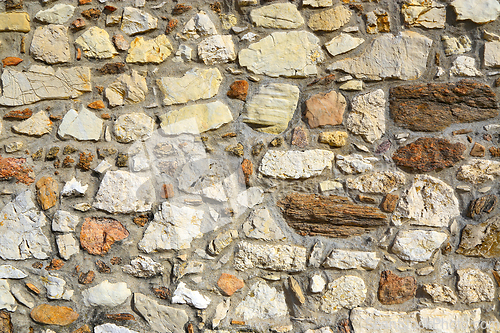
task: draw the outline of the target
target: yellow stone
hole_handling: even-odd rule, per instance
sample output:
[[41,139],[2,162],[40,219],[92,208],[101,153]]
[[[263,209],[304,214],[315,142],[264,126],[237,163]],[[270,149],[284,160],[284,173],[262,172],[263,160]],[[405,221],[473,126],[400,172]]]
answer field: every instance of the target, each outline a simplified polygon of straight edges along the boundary
[[13,12],[11,13],[0,13],[0,31],[30,32],[30,18],[27,12]]
[[173,48],[166,35],[160,35],[153,39],[146,40],[142,37],[137,37],[131,44],[128,55],[127,54],[126,62],[131,63],[155,63],[157,64],[163,62],[172,52]]
[[346,145],[347,143],[348,133],[343,131],[336,131],[332,132],[324,132],[320,133],[319,138],[319,142],[328,144],[333,147],[341,147]]

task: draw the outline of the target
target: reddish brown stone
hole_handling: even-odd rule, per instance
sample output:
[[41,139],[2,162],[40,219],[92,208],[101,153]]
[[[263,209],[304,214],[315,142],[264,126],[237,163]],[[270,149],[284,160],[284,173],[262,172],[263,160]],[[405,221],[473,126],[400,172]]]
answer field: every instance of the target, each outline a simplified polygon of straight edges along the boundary
[[100,17],[101,13],[101,12],[99,9],[95,8],[90,8],[92,9],[84,10],[81,14],[82,16],[88,19],[91,19],[96,20]]
[[496,147],[491,147],[490,146],[489,151],[492,157],[500,157],[500,148]]
[[49,177],[42,177],[37,181],[35,185],[37,192],[37,200],[44,211],[56,205],[58,197],[58,187],[57,183],[53,178]]
[[64,265],[64,261],[62,261],[61,259],[53,258],[50,263],[45,269],[49,271],[52,270],[57,270],[61,269]]
[[62,326],[66,326],[72,323],[77,320],[79,316],[77,312],[72,309],[68,307],[62,306],[57,306],[46,304],[42,304],[35,307],[31,312],[31,318],[36,322],[43,324],[55,325]]
[[0,333],[14,333],[13,329],[13,325],[12,325],[10,313],[5,310],[1,310],[0,313]]
[[86,171],[90,170],[90,165],[93,160],[93,154],[89,153],[85,153],[83,152],[79,154],[79,161],[77,165],[78,167],[84,171]]
[[66,156],[63,161],[62,163],[62,167],[65,168],[70,168],[75,161],[74,159],[69,156]]
[[110,5],[107,5],[103,8],[107,11],[111,12],[111,13],[116,11],[118,8],[114,6]]
[[390,271],[382,271],[380,279],[378,293],[378,297],[380,302],[385,305],[400,304],[405,302],[411,299],[415,296],[417,287],[416,281],[414,277],[400,277],[394,274]]
[[396,164],[400,167],[408,168],[410,171],[417,172],[429,172],[438,169],[442,169],[450,167],[454,165],[463,159],[463,154],[466,148],[462,143],[452,143],[446,139],[432,138],[419,138],[414,142],[400,148],[394,153],[392,158]]
[[101,100],[97,100],[87,105],[89,108],[98,110],[101,109],[105,108],[105,105],[103,101]]
[[348,237],[362,234],[371,229],[388,224],[387,216],[381,212],[378,208],[356,204],[351,202],[349,198],[332,195],[328,196],[322,196],[311,194],[292,193],[278,201],[277,205],[281,208],[289,226],[296,230],[298,234],[305,236],[310,236],[321,235],[331,237]]
[[147,216],[145,215],[140,215],[142,216],[135,217],[133,218],[133,222],[137,225],[143,227],[148,221],[149,220]]
[[129,313],[118,313],[116,314],[106,314],[106,318],[112,320],[118,321],[122,321],[135,320],[135,316]]
[[30,118],[34,112],[30,109],[27,108],[23,110],[14,110],[10,111],[6,114],[3,117],[4,120],[24,120]]
[[370,204],[374,204],[378,201],[375,198],[361,194],[358,195],[358,200],[361,202]]
[[484,120],[498,116],[498,108],[496,102],[496,95],[489,85],[472,80],[463,80],[453,83],[436,83],[409,85],[391,88],[389,94],[391,116],[397,125],[416,131],[440,131],[455,123],[466,123]]
[[305,148],[308,144],[308,135],[306,131],[303,127],[296,127],[293,132],[292,135],[292,139],[291,144],[296,146],[300,148]]
[[168,300],[171,295],[170,290],[166,287],[159,287],[157,288],[152,288],[153,294],[157,297],[161,299]]
[[161,197],[165,199],[173,198],[175,195],[174,188],[173,184],[169,184],[163,184],[161,193]]
[[103,113],[102,115],[101,113],[101,118],[107,120],[111,119],[111,115],[108,113]]
[[226,133],[222,135],[221,134],[221,138],[229,138],[236,137],[237,135],[237,133],[233,132],[228,132],[230,133]]
[[471,218],[478,218],[486,214],[490,213],[495,209],[498,199],[495,195],[491,194],[490,195],[486,195],[477,199],[473,200],[469,205],[467,212],[467,216]]
[[488,141],[492,141],[493,138],[491,134],[484,134],[483,137],[484,140]]
[[166,27],[165,33],[168,34],[172,32],[178,24],[179,21],[176,19],[170,19],[167,24],[167,29]]
[[82,248],[86,250],[89,254],[102,255],[108,252],[112,244],[116,241],[120,241],[128,237],[129,233],[125,227],[118,221],[112,218],[94,217],[87,217],[83,223],[80,234],[80,241]]
[[88,325],[86,324],[81,327],[73,331],[72,333],[91,333],[91,331]]
[[384,198],[380,206],[381,210],[385,212],[390,213],[394,212],[395,208],[396,208],[399,197],[398,195],[389,193]]
[[188,323],[187,328],[187,333],[194,333],[194,325],[192,323]]
[[92,2],[92,0],[80,0],[78,1],[79,5],[83,5],[88,4]]
[[337,329],[338,333],[350,333],[352,332],[349,319],[341,319],[337,324]]
[[50,116],[49,114],[49,119],[52,121],[57,121],[62,119],[62,115],[55,115],[51,114]]
[[241,165],[246,185],[249,186],[250,178],[250,177],[253,173],[253,165],[252,161],[248,160],[249,159],[244,159]]
[[80,48],[77,48],[76,60],[78,61],[81,60],[82,52]]
[[122,258],[118,257],[113,257],[112,259],[111,257],[110,263],[113,265],[120,265],[122,262]]
[[310,128],[314,128],[327,125],[337,125],[342,124],[343,116],[346,106],[346,101],[342,94],[335,91],[332,91],[328,93],[321,93],[314,95],[306,101],[306,108],[305,117],[307,120]]
[[111,273],[111,269],[105,262],[101,260],[97,260],[95,263],[96,266],[99,273],[103,273],[107,274]]
[[176,4],[172,11],[173,16],[174,15],[179,15],[184,13],[192,9],[192,7],[188,5],[182,4]]
[[470,152],[470,156],[477,157],[484,157],[485,155],[485,147],[482,145],[476,142],[473,146]]
[[43,263],[39,261],[38,261],[32,264],[33,269],[34,268],[39,269],[43,268]]
[[245,101],[247,96],[249,85],[248,81],[242,80],[239,80],[235,81],[231,84],[230,89],[227,93],[227,96],[234,99],[238,99],[244,101]]
[[99,69],[97,70],[102,74],[119,74],[124,73],[126,69],[125,67],[125,63],[117,62],[119,63],[108,63],[104,65]]
[[17,181],[27,185],[31,184],[35,181],[33,171],[32,169],[25,166],[26,160],[25,158],[4,158],[0,156],[0,180],[4,180],[8,179],[13,178],[17,179]]
[[95,277],[95,275],[94,271],[90,270],[85,273],[80,273],[78,280],[79,283],[82,284],[89,284],[93,282]]
[[27,289],[34,293],[38,295],[40,294],[40,290],[35,286],[31,283],[26,283],[26,285],[24,285],[28,288]]
[[23,59],[16,57],[7,57],[2,60],[3,65],[4,69],[6,66],[16,66],[23,61]]
[[217,283],[218,286],[221,290],[224,295],[229,296],[233,295],[235,292],[244,287],[244,281],[240,279],[233,275],[225,273],[222,273]]
[[79,19],[75,19],[71,24],[71,28],[77,30],[78,30],[82,29],[86,27],[86,23],[84,19],[82,18],[77,18]]

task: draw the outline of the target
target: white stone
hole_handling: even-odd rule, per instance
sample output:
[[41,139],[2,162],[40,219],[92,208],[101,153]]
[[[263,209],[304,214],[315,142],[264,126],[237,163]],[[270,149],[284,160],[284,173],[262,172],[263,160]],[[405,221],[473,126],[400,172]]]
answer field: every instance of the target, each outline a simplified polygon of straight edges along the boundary
[[126,265],[122,267],[122,271],[133,276],[143,278],[149,278],[163,273],[163,266],[159,263],[156,262],[152,259],[148,257],[143,256],[139,256],[131,261],[130,265]]
[[88,185],[82,185],[80,181],[77,181],[75,177],[73,177],[70,181],[66,182],[62,190],[61,191],[61,195],[64,196],[83,196],[86,192],[88,188]]
[[182,62],[187,61],[185,62],[191,61],[193,57],[192,55],[193,49],[187,45],[185,44],[181,44],[175,54],[175,58],[172,60],[175,62]]
[[339,86],[340,91],[341,90],[350,91],[362,91],[364,88],[364,82],[360,80],[350,80]]
[[423,290],[432,297],[433,302],[437,303],[440,302],[444,302],[454,304],[457,302],[457,297],[454,291],[450,287],[443,285],[434,283],[430,284],[423,284]]
[[496,20],[496,19],[500,13],[500,3],[496,0],[454,0],[451,4],[455,11],[457,15],[457,20],[470,20],[474,22],[479,24],[486,23]]
[[242,121],[254,127],[257,131],[274,134],[281,134],[288,126],[288,124],[297,108],[300,92],[298,86],[281,83],[271,83],[259,86],[258,92],[249,99],[245,105],[245,109],[242,115]]
[[9,284],[7,280],[0,279],[0,309],[4,309],[8,311],[12,312],[16,311],[17,307],[17,303],[16,303],[15,299],[11,293]]
[[321,275],[317,274],[316,274],[312,276],[310,282],[310,286],[309,288],[312,293],[321,293],[324,289],[326,285],[326,281],[325,280]]
[[341,34],[335,37],[331,40],[325,44],[326,49],[332,56],[336,56],[350,51],[356,48],[360,45],[366,41],[362,38],[357,38],[345,33],[341,33]]
[[306,264],[306,250],[303,246],[288,245],[258,244],[244,241],[239,243],[236,247],[235,255],[233,264],[235,269],[242,271],[247,269],[258,268],[277,271],[298,272],[305,270]]
[[367,252],[361,251],[345,250],[333,249],[332,251],[324,261],[323,266],[327,268],[335,268],[344,270],[353,269],[360,269],[373,270],[377,267],[380,260],[376,252]]
[[121,143],[129,143],[138,140],[144,141],[150,138],[153,133],[154,129],[155,123],[153,119],[147,115],[143,113],[136,113],[131,113],[122,115],[115,121],[114,126],[114,134],[117,141]]
[[457,174],[457,179],[468,182],[474,184],[480,184],[485,182],[494,180],[496,177],[500,176],[500,162],[488,160],[478,159],[471,159],[468,163],[461,166],[460,167]]
[[11,292],[12,294],[18,302],[22,304],[31,309],[35,306],[35,299],[29,293],[24,286],[17,284],[16,284],[11,287]]
[[96,172],[102,174],[104,173],[112,167],[112,165],[108,162],[105,160],[104,160],[99,163],[99,165],[93,170]]
[[185,310],[160,304],[155,300],[139,293],[134,293],[134,307],[139,313],[148,323],[154,332],[163,332],[184,333],[184,326],[188,323],[189,318],[185,311]]
[[465,310],[461,311],[444,308],[436,308],[432,309],[420,309],[419,314],[420,324],[425,332],[462,333],[477,332],[481,321],[481,309],[477,308],[478,309]]
[[318,7],[329,7],[333,5],[333,1],[331,0],[303,0],[303,5],[306,6],[306,5],[317,8]]
[[105,280],[99,284],[95,286],[82,291],[83,302],[85,306],[103,306],[114,307],[124,303],[127,299],[132,293],[125,282],[109,283],[108,280]]
[[462,54],[471,51],[472,47],[472,43],[468,36],[464,35],[457,37],[450,37],[443,35],[441,38],[445,51],[445,55],[448,56],[456,54]]
[[155,200],[155,193],[153,189],[149,178],[140,176],[126,171],[119,170],[115,171],[110,171],[105,174],[94,200],[93,207],[99,209],[104,210],[110,213],[122,213],[143,212],[151,210],[153,204]]
[[77,44],[81,47],[83,52],[87,57],[91,58],[104,59],[113,58],[118,53],[110,40],[108,32],[105,30],[95,26],[91,27],[76,39],[75,42]]
[[239,39],[242,41],[254,42],[258,35],[252,32],[248,32]]
[[357,174],[373,170],[373,166],[372,163],[378,161],[378,158],[374,157],[366,157],[366,158],[361,155],[357,154],[347,155],[345,156],[337,154],[336,159],[336,166],[343,172],[347,174]]
[[125,7],[123,12],[121,30],[125,33],[129,35],[133,35],[150,31],[156,29],[158,24],[158,19],[154,17],[150,14],[144,11],[131,7]]
[[48,116],[45,111],[39,111],[31,117],[27,119],[12,127],[13,131],[23,134],[34,136],[41,136],[47,134],[51,132],[53,126],[52,122]]
[[334,153],[330,151],[318,149],[303,151],[285,151],[271,150],[267,151],[263,158],[259,167],[259,171],[264,175],[281,179],[299,179],[308,178],[319,175],[326,169],[331,169],[334,157]]
[[132,171],[137,172],[148,170],[149,170],[151,166],[150,163],[149,159],[144,155],[143,154],[139,154],[132,157],[130,160],[132,168]]
[[11,265],[1,265],[0,268],[0,279],[22,279],[28,276],[28,275],[21,270]]
[[32,192],[28,190],[20,193],[13,201],[6,204],[0,212],[0,257],[5,260],[23,260],[32,257],[42,260],[48,258],[48,254],[52,251],[51,246],[49,241],[42,231],[47,222],[45,215],[38,211],[31,198]]
[[58,68],[57,71],[51,67],[32,65],[28,71],[24,72],[19,72],[9,68],[4,68],[1,78],[3,89],[3,94],[0,98],[0,105],[9,106],[16,106],[34,103],[41,100],[62,99],[74,98],[85,92],[91,92],[91,77],[90,68],[84,67]]
[[44,273],[40,278],[42,284],[46,289],[48,299],[55,300],[62,299],[69,300],[73,294],[73,290],[66,290],[65,285],[66,287],[66,281],[56,276],[49,273]]
[[250,17],[254,25],[266,28],[293,29],[300,27],[304,24],[304,20],[297,8],[293,3],[276,3],[255,9],[250,12]]
[[258,208],[252,212],[247,221],[243,225],[243,231],[248,238],[260,239],[268,241],[275,240],[281,240],[285,238],[283,233],[271,215],[267,208]]
[[69,62],[71,61],[71,57],[68,34],[68,28],[61,25],[52,25],[41,26],[36,29],[34,33],[30,48],[30,53],[34,58],[45,62],[49,64],[55,64]]
[[194,291],[187,288],[185,282],[180,282],[173,294],[172,299],[172,303],[177,304],[188,304],[198,309],[206,309],[211,302],[210,298],[204,296],[200,293],[198,291]]
[[493,41],[489,42],[486,42],[484,46],[484,66],[487,67],[499,67],[500,65],[500,41]]
[[147,253],[173,249],[187,249],[191,247],[191,241],[195,238],[202,236],[201,225],[204,215],[204,211],[185,206],[179,206],[171,204],[167,201],[162,203],[161,207],[155,215],[154,220],[148,226],[144,234],[143,238],[138,244],[139,249]]
[[231,35],[215,35],[206,38],[198,44],[198,55],[203,61],[207,65],[221,64],[230,62],[236,60],[236,55],[235,46]]
[[191,101],[195,101],[201,99],[207,99],[213,97],[218,93],[220,85],[222,81],[222,76],[217,68],[193,68],[180,78],[174,77],[163,77],[157,80],[157,83],[161,91],[164,95],[163,101],[164,105],[182,104]]
[[453,188],[442,181],[431,176],[425,175],[419,175],[414,177],[412,185],[405,193],[399,201],[398,205],[392,217],[392,221],[394,225],[409,224],[436,227],[448,227],[452,219],[460,215],[459,200],[455,197]]
[[319,38],[310,32],[302,31],[293,31],[291,32],[275,32],[255,43],[250,44],[248,48],[241,50],[238,57],[240,66],[245,67],[250,71],[256,74],[264,74],[273,77],[283,76],[284,77],[299,78],[319,74],[316,65],[324,62],[325,56],[319,44]]
[[230,298],[227,298],[227,299],[219,303],[216,308],[214,316],[212,320],[212,327],[215,328],[219,325],[221,321],[225,318],[230,308]]
[[196,39],[202,36],[208,36],[217,34],[217,30],[214,24],[209,17],[205,12],[202,11],[198,13],[187,22],[182,32],[186,37]]
[[435,250],[436,250],[445,242],[448,237],[446,233],[437,231],[417,230],[401,230],[397,234],[392,247],[392,252],[396,254],[400,259],[413,262],[424,262],[430,259]]
[[127,104],[135,104],[145,100],[148,89],[145,77],[139,75],[137,71],[132,70],[131,74],[124,73],[121,75],[105,89],[105,95],[111,107]]
[[451,75],[456,76],[462,76],[469,77],[482,76],[483,74],[476,67],[476,62],[474,58],[465,56],[458,56],[454,61],[450,70]]
[[343,184],[340,182],[336,181],[332,181],[328,180],[329,181],[324,181],[319,184],[320,191],[323,193],[330,191],[339,191],[343,190]]
[[479,302],[490,302],[494,300],[495,294],[495,286],[493,280],[486,274],[478,269],[470,268],[457,270],[458,280],[457,284],[458,294],[461,300],[467,304]]
[[236,200],[239,205],[248,208],[252,208],[258,204],[262,203],[263,199],[263,195],[264,191],[258,187],[250,187],[250,188],[238,194]]
[[58,135],[64,139],[73,138],[80,141],[98,141],[100,138],[104,121],[93,112],[82,106],[81,107],[79,112],[71,108],[65,115],[60,125],[59,124]]
[[61,25],[66,23],[72,17],[74,12],[76,8],[72,5],[64,4],[59,3],[48,9],[37,12],[35,16],[36,19],[45,23],[52,24],[59,24]]
[[204,197],[217,201],[222,202],[226,202],[229,198],[226,196],[224,188],[221,182],[218,182],[208,187],[204,187],[201,192]]
[[360,305],[365,301],[367,289],[363,280],[356,276],[343,276],[328,284],[326,293],[321,298],[321,304],[320,309],[325,312],[331,314],[336,312],[343,308],[350,309],[354,308]]
[[334,331],[329,327],[321,327],[323,328],[316,329],[314,330],[310,329],[304,332],[305,333],[334,333]]
[[76,240],[72,234],[68,233],[66,234],[60,235],[56,235],[56,242],[60,256],[65,260],[69,260],[71,256],[79,253],[79,244]]
[[69,212],[61,210],[57,210],[54,215],[52,222],[52,230],[59,232],[75,232],[76,227],[80,221],[80,216],[74,215]]
[[308,266],[310,266],[318,268],[320,267],[320,265],[324,259],[325,244],[320,240],[316,241],[311,250],[308,261]]
[[391,34],[382,34],[374,39],[371,44],[362,55],[354,58],[349,58],[335,62],[328,67],[329,71],[337,70],[341,70],[353,75],[359,79],[381,80],[386,78],[390,79],[413,80],[418,78],[426,71],[428,58],[432,44],[432,39],[412,31],[403,31],[399,35],[395,36]]
[[100,325],[94,327],[94,333],[140,333],[122,326],[118,326],[114,324],[108,323]]
[[288,308],[285,299],[284,293],[277,291],[275,287],[271,287],[265,282],[261,280],[251,286],[249,292],[235,310],[235,316],[238,318],[242,318],[245,322],[253,320],[265,320],[270,319],[275,320],[288,315]]
[[430,29],[435,28],[444,28],[446,20],[446,6],[436,1],[420,0],[406,0],[402,6],[402,12],[406,25],[428,28]]
[[379,89],[374,91],[356,96],[352,101],[352,109],[347,119],[346,124],[347,128],[353,133],[362,137],[367,142],[372,143],[381,138],[384,134],[386,129],[385,120],[385,110],[386,104],[385,95],[382,89]]

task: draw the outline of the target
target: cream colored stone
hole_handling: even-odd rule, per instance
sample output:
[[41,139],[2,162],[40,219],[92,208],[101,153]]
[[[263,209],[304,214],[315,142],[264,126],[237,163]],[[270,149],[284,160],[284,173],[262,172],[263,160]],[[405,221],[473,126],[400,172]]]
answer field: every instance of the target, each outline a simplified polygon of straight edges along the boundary
[[304,25],[304,20],[294,4],[290,3],[277,3],[254,9],[250,13],[250,17],[253,23],[257,26],[267,28],[294,29]]
[[342,5],[338,5],[333,8],[311,15],[308,24],[309,28],[314,31],[333,31],[337,30],[349,22],[351,18],[352,14],[350,10],[346,7]]
[[165,134],[175,134],[186,133],[197,134],[205,132],[209,130],[216,129],[227,123],[234,121],[230,110],[225,104],[219,101],[209,103],[187,106],[177,110],[173,110],[160,116],[161,123],[160,126]]
[[350,309],[354,308],[360,305],[365,301],[367,290],[365,283],[360,277],[347,275],[339,278],[328,284],[326,293],[321,298],[321,304],[320,309],[325,312],[330,314],[335,313],[343,308]]
[[198,44],[198,55],[203,61],[207,65],[221,64],[233,61],[236,59],[236,55],[235,46],[231,35],[215,35],[206,38]]
[[0,32],[6,31],[21,32],[30,32],[30,18],[28,13],[24,12],[5,12],[0,14]]
[[248,70],[256,74],[264,74],[273,77],[277,77],[282,76],[295,78],[306,77],[312,75],[316,75],[318,72],[316,65],[324,61],[324,54],[319,45],[319,39],[314,34],[304,31],[294,31],[290,32],[275,32],[257,42],[252,44],[246,49],[241,50],[239,54],[239,60],[240,66],[247,67]]
[[258,268],[275,271],[282,271],[291,273],[304,271],[306,268],[306,255],[307,251],[305,247],[295,245],[273,244],[263,244],[254,242],[242,241],[236,246],[233,265],[236,270],[243,271],[254,268]]
[[385,95],[382,89],[377,90],[354,97],[352,101],[352,109],[347,119],[346,126],[353,133],[361,136],[367,142],[372,143],[381,138],[384,134],[386,129],[385,120],[385,107],[386,103],[385,99]]
[[50,133],[52,129],[53,125],[52,121],[49,118],[45,111],[39,111],[31,117],[12,127],[13,131],[23,134],[34,136],[41,136]]
[[357,38],[345,33],[341,33],[341,34],[335,37],[330,41],[325,44],[327,51],[333,56],[334,56],[348,52],[356,48],[360,45],[365,41],[363,38]]
[[161,91],[164,95],[163,103],[166,105],[180,104],[201,99],[207,99],[213,97],[218,93],[220,85],[223,79],[221,74],[217,68],[210,68],[206,69],[202,68],[193,68],[181,77],[163,77],[157,80],[157,83]]
[[162,62],[172,53],[173,49],[171,44],[166,35],[160,35],[153,39],[146,40],[142,37],[137,37],[131,42],[127,57],[125,62],[132,63],[153,63],[158,64]]
[[145,77],[139,75],[137,71],[132,70],[131,74],[123,73],[112,83],[105,89],[105,95],[111,107],[127,104],[135,104],[145,100],[148,89]]
[[339,85],[339,90],[350,91],[362,91],[364,88],[364,82],[360,80],[350,80],[348,81],[340,86]]
[[419,230],[401,230],[397,234],[392,247],[392,252],[396,254],[400,259],[412,262],[424,262],[430,259],[433,253],[445,242],[448,237],[446,233],[437,231]]
[[182,32],[185,36],[189,38],[196,39],[202,36],[208,36],[217,34],[217,30],[214,24],[209,17],[204,11],[200,11],[186,23]]
[[67,62],[71,61],[68,33],[68,28],[61,25],[52,25],[40,26],[35,30],[30,48],[30,54],[36,59],[44,61],[49,64],[54,64]]
[[470,20],[476,23],[482,24],[490,22],[496,20],[500,13],[500,3],[496,0],[454,0],[451,4],[455,11],[457,15],[457,20]]
[[467,163],[461,166],[460,167],[457,174],[457,179],[468,182],[474,184],[480,184],[489,181],[493,181],[496,177],[500,176],[500,162],[488,160],[478,159],[472,159]]
[[83,52],[87,57],[92,58],[103,59],[112,58],[118,53],[114,47],[112,43],[106,30],[101,29],[95,26],[91,27],[85,32],[76,39],[75,43],[81,47]]
[[483,74],[476,67],[476,61],[474,58],[466,56],[458,56],[454,61],[450,70],[451,76],[463,76],[467,77],[482,76]]
[[449,37],[444,34],[441,38],[444,48],[446,57],[447,56],[458,54],[462,54],[471,51],[472,47],[472,43],[468,36],[464,35],[457,37]]
[[61,25],[66,23],[72,17],[74,12],[76,8],[73,5],[63,4],[59,3],[48,9],[37,12],[35,16],[36,19],[45,23],[53,24],[57,24]]
[[300,92],[298,86],[281,83],[269,83],[271,84],[261,85],[257,94],[253,95],[245,105],[245,109],[242,115],[242,121],[248,124],[258,131],[266,133],[279,134],[286,130],[289,122],[292,118],[297,106]]
[[479,270],[474,268],[467,268],[463,269],[457,270],[458,280],[457,284],[458,294],[461,300],[467,304],[481,302],[490,302],[494,300],[495,294],[495,286],[493,281],[490,276]]
[[487,67],[500,67],[500,41],[492,41],[490,42],[486,42],[484,46],[484,66]]
[[351,178],[347,179],[346,184],[349,189],[356,190],[364,193],[383,194],[389,193],[397,189],[402,186],[406,183],[406,177],[404,173],[397,171],[380,171],[382,172],[377,172],[360,176],[356,178]]
[[100,138],[104,121],[99,117],[98,117],[91,111],[82,106],[79,112],[71,108],[65,115],[60,125],[59,124],[58,135],[64,139],[73,138],[80,141],[89,140],[98,141]]
[[452,289],[447,286],[434,283],[430,284],[423,284],[423,290],[432,297],[433,302],[438,303],[446,303],[455,304],[457,301],[457,297],[455,293]]
[[354,269],[359,269],[374,270],[379,265],[380,259],[376,252],[371,252],[348,250],[333,249],[332,251],[325,260],[322,265],[327,268],[333,268],[345,270]]
[[138,140],[144,141],[151,137],[154,131],[155,123],[153,119],[146,114],[136,112],[138,113],[131,113],[122,115],[115,121],[114,126],[114,134],[117,141],[123,143],[129,143]]
[[285,237],[279,226],[277,224],[275,220],[273,219],[269,210],[265,208],[258,208],[252,212],[248,219],[243,225],[243,231],[248,238],[260,239],[268,241],[275,240],[283,240]]
[[122,21],[121,30],[125,33],[129,35],[133,35],[150,31],[156,29],[158,24],[158,19],[150,14],[144,11],[131,7],[125,7],[122,17]]
[[259,171],[264,175],[281,179],[304,179],[319,175],[326,169],[331,169],[334,157],[334,153],[326,150],[315,149],[302,152],[298,151],[285,151],[271,150],[267,151],[263,158],[259,167]]
[[333,1],[331,0],[303,0],[303,6],[309,6],[317,8],[318,7],[329,7],[333,5]]
[[405,19],[405,23],[409,26],[425,27],[430,29],[435,28],[444,28],[446,20],[446,9],[445,5],[433,0],[407,0],[403,3],[401,11]]
[[246,321],[260,322],[259,321],[272,319],[273,320],[278,320],[288,315],[288,308],[283,291],[277,291],[275,287],[270,287],[265,281],[261,280],[251,286],[250,291],[236,308],[235,313],[236,318]]

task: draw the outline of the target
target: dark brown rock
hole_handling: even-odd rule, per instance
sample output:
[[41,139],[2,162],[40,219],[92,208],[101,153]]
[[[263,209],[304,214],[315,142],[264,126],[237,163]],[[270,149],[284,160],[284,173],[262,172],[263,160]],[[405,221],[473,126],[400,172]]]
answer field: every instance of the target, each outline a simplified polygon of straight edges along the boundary
[[152,288],[153,294],[157,297],[161,299],[167,300],[170,298],[171,294],[170,290],[166,287],[160,287],[156,288]]
[[496,147],[491,147],[490,146],[489,151],[492,157],[500,157],[500,148]]
[[68,155],[73,153],[77,151],[77,149],[69,145],[68,145],[64,147],[63,152],[64,155]]
[[165,30],[165,34],[169,34],[170,33],[175,29],[179,22],[177,19],[170,19],[167,24],[167,26]]
[[116,166],[121,167],[127,167],[128,165],[129,155],[125,153],[118,153],[116,161]]
[[398,195],[389,193],[384,198],[380,206],[380,207],[383,212],[392,213],[396,208],[399,197]]
[[37,196],[37,200],[43,210],[46,210],[56,205],[58,197],[58,187],[57,183],[53,178],[49,177],[42,177],[35,184]]
[[300,148],[304,148],[308,145],[309,141],[308,139],[308,135],[306,131],[303,127],[296,127],[293,132],[291,144],[296,146]]
[[118,313],[116,314],[106,314],[106,318],[112,320],[118,321],[122,321],[135,320],[135,316],[129,313]]
[[184,13],[192,9],[192,7],[188,5],[182,4],[176,4],[172,11],[173,16],[174,15],[179,15]]
[[52,147],[51,147],[47,153],[45,159],[47,161],[51,161],[56,159],[57,157],[58,151],[59,153],[60,148],[56,146]]
[[14,110],[10,111],[6,114],[3,117],[4,120],[24,120],[30,118],[34,112],[30,109],[27,108],[23,110]]
[[23,0],[6,0],[5,2],[5,6],[6,10],[12,10],[19,9],[23,9]]
[[112,259],[111,257],[110,263],[113,265],[120,265],[122,262],[122,258],[120,257],[113,257]]
[[332,91],[328,93],[321,93],[314,95],[306,101],[306,109],[305,116],[311,129],[314,128],[327,125],[337,125],[342,124],[343,118],[347,103],[342,94],[335,91]]
[[92,9],[89,9],[82,11],[81,15],[86,18],[89,19],[97,20],[100,16],[101,15],[101,11],[99,9],[95,8],[90,8]]
[[470,152],[470,156],[477,157],[484,157],[485,155],[485,147],[482,145],[476,142],[473,146]]
[[100,255],[107,253],[114,242],[122,240],[127,237],[128,237],[129,233],[125,227],[118,221],[112,218],[94,217],[87,217],[82,226],[80,234],[80,241],[82,248],[91,254]]
[[309,194],[291,193],[276,203],[281,209],[290,227],[294,229],[301,235],[307,235],[309,236],[320,235],[332,237],[348,237],[356,235],[360,235],[371,229],[388,224],[387,216],[381,212],[378,208],[356,204],[352,202],[347,198],[334,195],[326,196],[321,196],[313,194]]
[[265,146],[264,146],[263,142],[259,142],[253,146],[252,149],[252,154],[253,156],[257,156],[261,153]]
[[337,324],[337,329],[338,333],[351,333],[352,331],[349,319],[345,318],[346,319],[341,319]]
[[414,142],[399,148],[393,155],[394,162],[400,167],[407,168],[414,172],[429,172],[438,169],[442,169],[450,167],[454,165],[463,159],[463,154],[466,148],[462,143],[451,143],[449,140],[437,138],[419,138]]
[[475,225],[476,224],[468,224],[462,231],[461,241],[456,253],[468,256],[491,258],[496,258],[500,256],[500,216],[497,215],[487,220],[483,223]]
[[81,284],[89,284],[93,282],[95,277],[95,275],[94,271],[90,270],[89,271],[85,273],[81,272],[78,278],[78,282]]
[[90,153],[85,153],[83,152],[79,154],[79,161],[77,165],[81,170],[86,171],[90,170],[90,165],[93,160],[94,156]]
[[49,271],[52,270],[60,270],[64,265],[64,261],[61,260],[61,259],[53,258],[50,263],[45,269]]
[[5,310],[1,310],[0,313],[0,333],[14,333],[13,329],[13,325],[12,325],[10,313]]
[[282,145],[284,141],[282,137],[276,137],[268,144],[272,147],[278,147]]
[[125,67],[125,63],[117,62],[119,63],[108,63],[104,65],[100,68],[97,70],[102,74],[119,74],[124,73],[126,69]]
[[391,116],[397,125],[416,131],[440,131],[454,123],[467,123],[489,119],[498,116],[498,108],[496,104],[496,96],[490,86],[473,80],[463,80],[453,83],[436,83],[409,85],[391,88],[389,94]]
[[25,166],[26,160],[25,158],[4,158],[0,156],[0,180],[5,180],[13,178],[17,179],[17,181],[27,185],[31,184],[35,181],[33,171],[30,167]]
[[235,144],[237,145],[231,145],[226,147],[224,151],[229,152],[235,155],[236,156],[240,157],[244,155],[244,146],[240,143]]
[[79,19],[75,19],[71,24],[71,28],[77,30],[79,30],[85,28],[86,24],[85,20],[81,18],[77,18]]
[[378,297],[380,302],[385,305],[400,304],[412,299],[415,295],[417,287],[416,281],[414,277],[400,277],[396,275],[390,271],[382,271],[380,279],[378,293]]
[[242,80],[239,80],[235,81],[231,84],[230,89],[227,93],[227,96],[234,99],[238,99],[244,101],[245,101],[247,96],[249,85],[248,81]]
[[384,153],[388,151],[391,148],[392,144],[390,140],[384,140],[375,150],[375,154],[379,155]]
[[489,194],[491,195],[486,195],[482,197],[472,201],[469,205],[467,213],[467,216],[471,218],[480,218],[482,215],[490,213],[495,209],[498,199],[495,195]]
[[72,167],[72,166],[75,161],[74,159],[69,156],[66,156],[63,161],[62,163],[62,167],[64,168],[68,168]]
[[111,269],[105,262],[101,260],[97,260],[95,263],[96,267],[97,267],[97,271],[100,273],[109,274],[111,273]]

